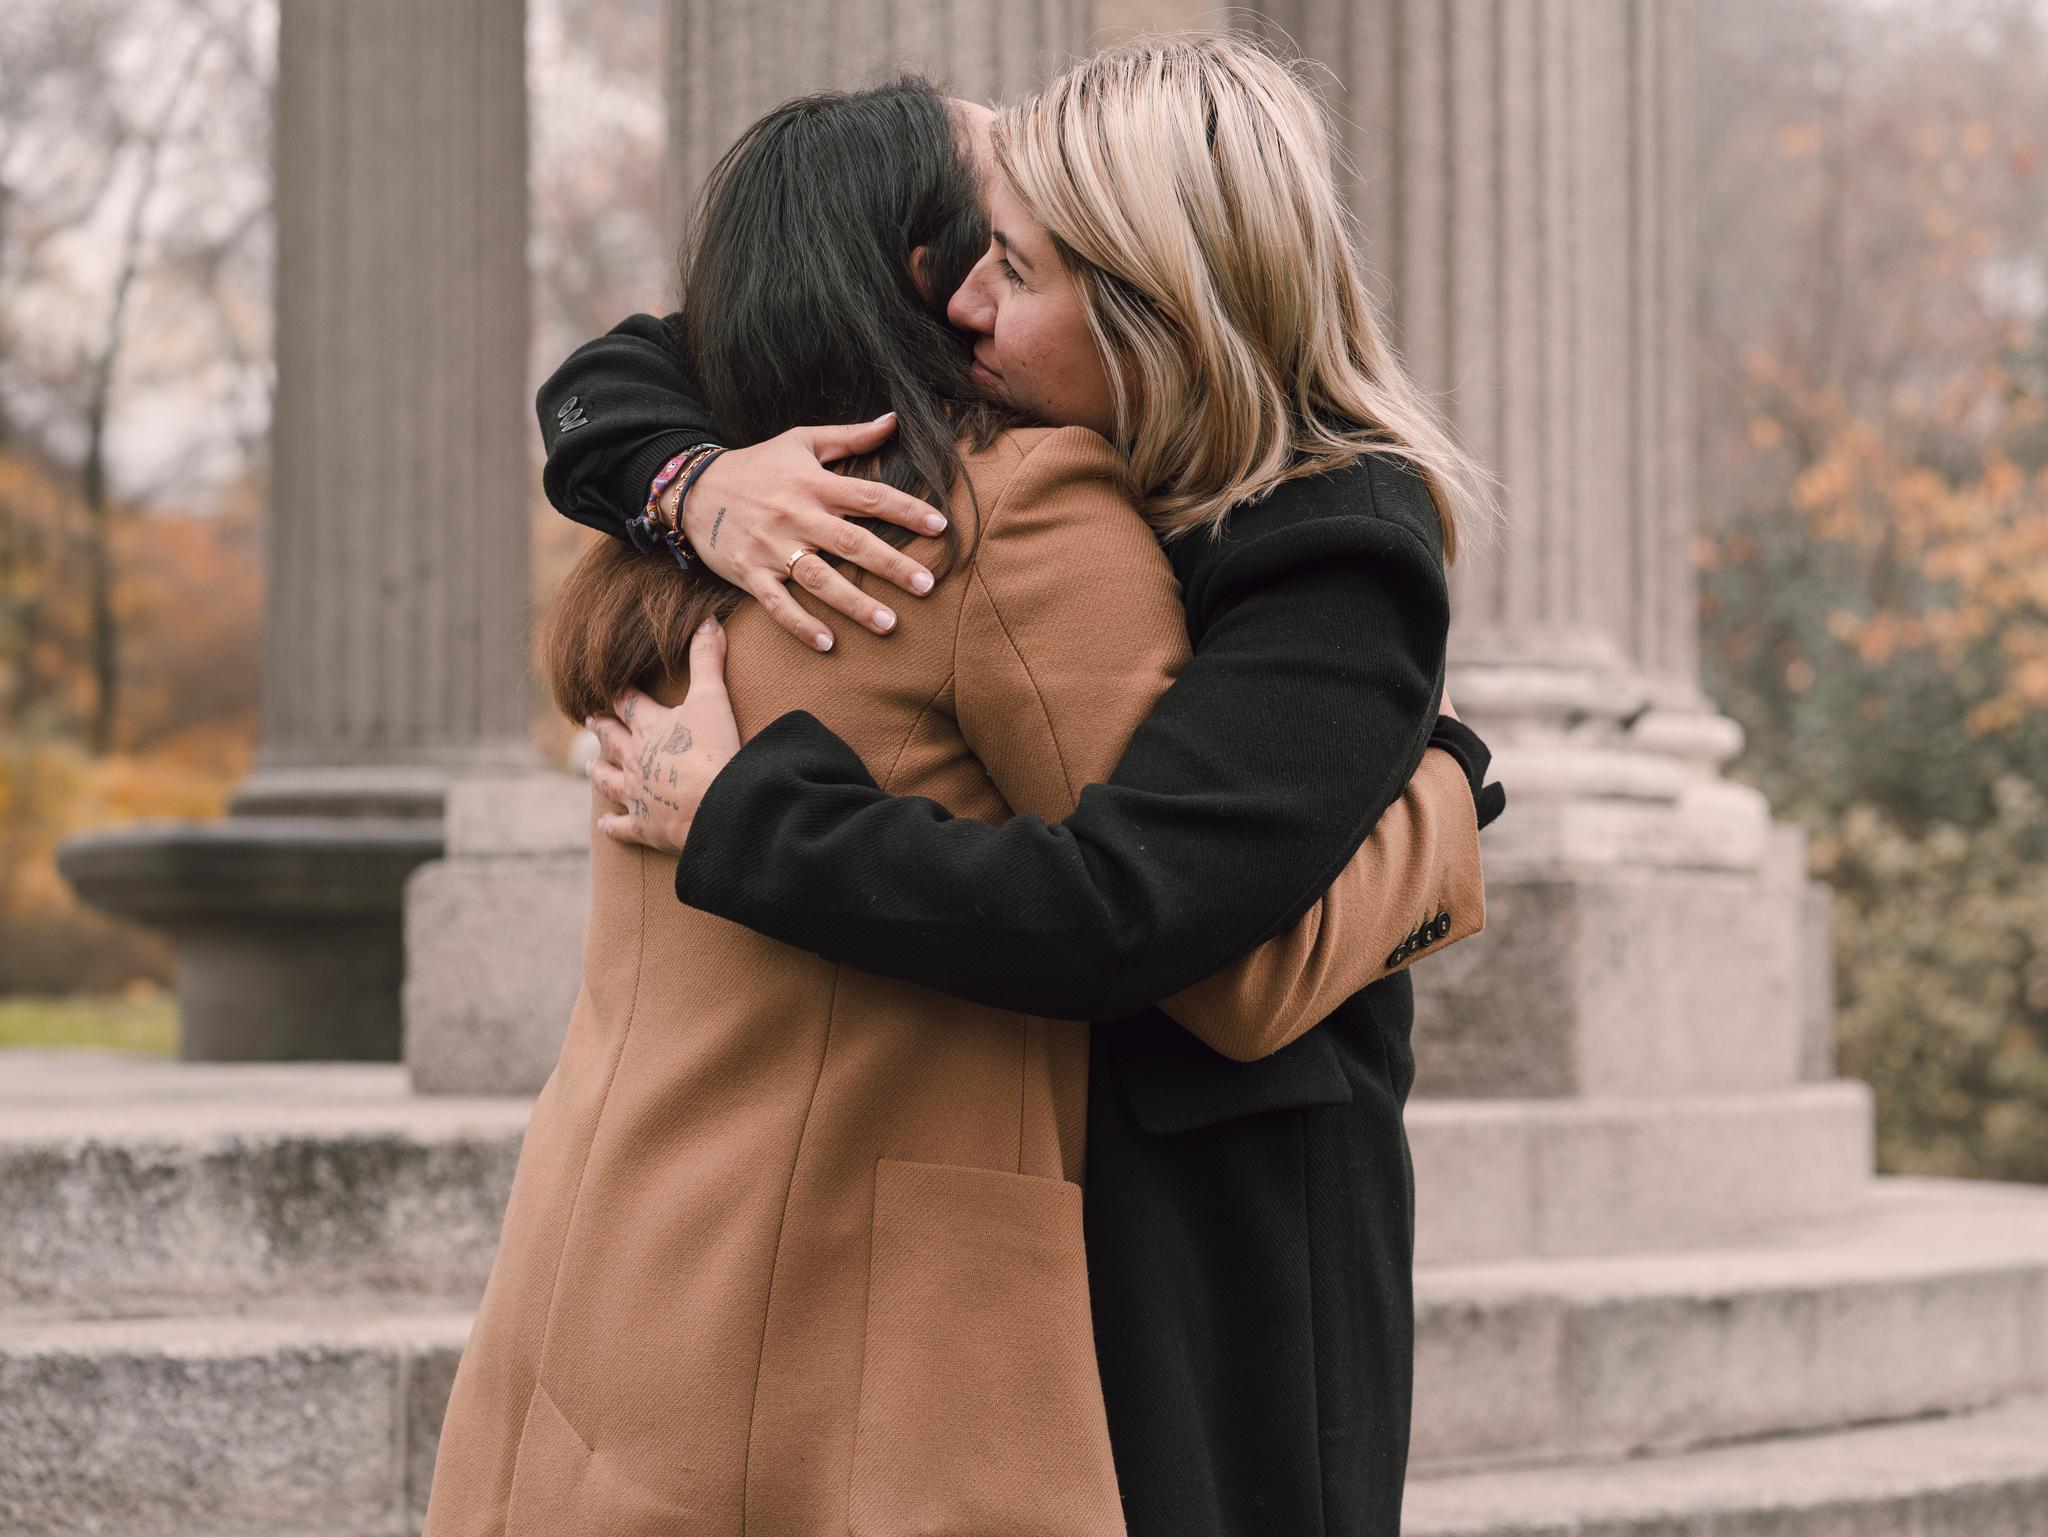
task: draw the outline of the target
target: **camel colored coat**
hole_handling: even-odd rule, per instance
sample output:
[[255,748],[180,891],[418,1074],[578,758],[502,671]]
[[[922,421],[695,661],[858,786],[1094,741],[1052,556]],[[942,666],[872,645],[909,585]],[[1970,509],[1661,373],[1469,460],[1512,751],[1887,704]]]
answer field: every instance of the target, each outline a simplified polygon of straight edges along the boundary
[[[917,1537],[1120,1537],[1124,1530],[1092,1342],[1081,1219],[1088,1025],[1017,1016],[827,962],[676,902],[672,859],[595,833],[583,983],[560,1057],[533,1108],[492,1272],[448,1404],[423,1537]],[[971,460],[951,515],[972,549],[886,639],[846,626],[830,658],[810,652],[751,605],[730,622],[727,682],[743,739],[789,709],[808,709],[857,750],[883,786],[989,822],[1023,811],[1063,819],[1086,784],[1107,778],[1129,737],[1188,657],[1181,602],[1165,555],[1114,483],[1115,459],[1099,436],[1075,428],[1010,432]],[[1434,750],[1330,892],[1295,928],[1165,1006],[1212,1046],[1240,1057],[1278,1049],[1382,974],[1414,911],[1450,911],[1469,933],[1484,920],[1472,792],[1451,756]],[[935,539],[909,547],[928,564],[943,552]],[[686,679],[655,692],[674,703]]]

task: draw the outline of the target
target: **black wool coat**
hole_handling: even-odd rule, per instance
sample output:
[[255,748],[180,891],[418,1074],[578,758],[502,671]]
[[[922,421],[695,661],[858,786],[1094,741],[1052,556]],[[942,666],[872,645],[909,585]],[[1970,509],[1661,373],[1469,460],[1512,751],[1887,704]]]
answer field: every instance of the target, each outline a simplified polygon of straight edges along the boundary
[[[1449,615],[1438,518],[1420,477],[1395,461],[1372,457],[1235,510],[1223,538],[1185,537],[1167,551],[1184,591],[1193,656],[1104,785],[1089,786],[1065,823],[1018,816],[999,828],[951,816],[930,800],[881,794],[858,757],[811,716],[792,712],[756,735],[711,785],[677,872],[679,899],[830,959],[1022,1012],[1092,1021],[1085,1221],[1095,1332],[1113,1448],[1131,1537],[1397,1537],[1409,1437],[1413,1344],[1414,1185],[1401,1113],[1413,1079],[1411,977],[1404,971],[1371,985],[1286,1049],[1250,1064],[1217,1055],[1153,1007],[1284,930],[1314,904],[1396,798],[1432,741],[1457,753],[1479,795],[1488,752],[1470,729],[1438,717]],[[675,318],[637,316],[576,352],[539,391],[548,497],[565,515],[617,534],[668,455],[714,434],[679,358]]]

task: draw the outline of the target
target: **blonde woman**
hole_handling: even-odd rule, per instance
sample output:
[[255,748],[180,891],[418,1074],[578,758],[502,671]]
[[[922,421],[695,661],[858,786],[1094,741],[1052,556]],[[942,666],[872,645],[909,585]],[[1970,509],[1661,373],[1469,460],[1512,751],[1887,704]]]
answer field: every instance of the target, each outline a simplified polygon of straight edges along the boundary
[[[792,947],[671,900],[672,861],[596,830],[583,985],[559,1060],[534,1105],[493,1270],[445,1412],[425,1537],[970,1533],[988,1537],[1118,1537],[1127,1528],[1095,1356],[1081,1232],[1088,1027],[958,999]],[[867,474],[950,525],[905,548],[938,572],[919,626],[889,639],[862,633],[826,663],[705,572],[606,543],[587,551],[565,584],[542,649],[555,700],[574,717],[621,697],[630,723],[667,722],[634,759],[636,799],[676,807],[690,765],[807,724],[876,765],[883,784],[960,829],[1069,815],[1081,784],[1108,776],[1135,727],[1188,661],[1182,607],[1167,558],[1121,486],[1120,458],[1086,425],[1015,429],[1013,410],[980,397],[942,312],[988,239],[972,167],[983,114],[902,83],[788,104],[752,128],[719,167],[697,225],[683,323],[723,431],[751,443],[828,412],[895,410],[900,426]],[[1481,909],[1475,801],[1457,761],[1418,746],[1392,804],[1294,923],[1164,1002],[1209,1054],[1284,1060],[1284,1045],[1409,959],[1413,909],[1457,914],[1442,942],[1476,929]],[[610,782],[592,800],[608,826]]]
[[[1407,1445],[1412,1344],[1413,1185],[1401,1115],[1413,1074],[1405,971],[1366,985],[1306,1034],[1254,1030],[1218,1048],[1152,1007],[1297,922],[1398,800],[1435,727],[1484,771],[1478,739],[1437,723],[1449,610],[1442,563],[1490,514],[1486,483],[1406,381],[1367,302],[1314,101],[1290,70],[1241,40],[1211,37],[1130,46],[1094,57],[997,119],[990,247],[949,302],[983,393],[1037,420],[1099,431],[1173,564],[1194,654],[1108,774],[1061,820],[1025,814],[991,826],[889,789],[892,766],[799,709],[741,735],[704,655],[690,696],[673,707],[632,691],[596,722],[605,751],[592,776],[618,808],[598,824],[620,843],[682,853],[674,883],[682,902],[821,957],[1001,1008],[1101,1022],[1090,1035],[1085,1217],[1095,1345],[1129,1532],[1397,1534]],[[915,528],[927,511],[819,472],[794,433],[724,457],[675,510],[699,554],[798,637],[824,650],[830,635],[784,588],[791,579],[879,635],[899,629],[896,616],[815,548],[920,592],[910,553],[834,516],[852,510]],[[566,512],[602,526],[605,500],[636,506],[665,450],[704,421],[651,320],[584,349],[541,392],[543,431],[569,395],[595,402],[587,437],[550,432],[549,490]],[[1385,963],[1401,965],[1472,917],[1421,904]],[[891,647],[955,620],[918,602]],[[1104,624],[1124,603],[1114,592],[1088,600]]]

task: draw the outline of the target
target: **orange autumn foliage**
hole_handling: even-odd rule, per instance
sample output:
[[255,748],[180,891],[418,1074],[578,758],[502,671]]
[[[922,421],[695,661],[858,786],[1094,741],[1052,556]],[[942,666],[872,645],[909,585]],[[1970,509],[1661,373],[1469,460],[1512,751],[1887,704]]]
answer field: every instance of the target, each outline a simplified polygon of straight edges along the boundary
[[85,642],[88,623],[81,508],[64,474],[0,451],[0,993],[20,986],[50,991],[83,981],[106,985],[137,973],[163,975],[168,959],[159,941],[81,909],[55,867],[55,849],[75,831],[137,819],[216,816],[250,760],[256,727],[261,591],[253,493],[238,487],[209,516],[125,516],[118,521],[113,553],[123,692],[116,752],[95,760],[81,745],[81,725],[93,696]]

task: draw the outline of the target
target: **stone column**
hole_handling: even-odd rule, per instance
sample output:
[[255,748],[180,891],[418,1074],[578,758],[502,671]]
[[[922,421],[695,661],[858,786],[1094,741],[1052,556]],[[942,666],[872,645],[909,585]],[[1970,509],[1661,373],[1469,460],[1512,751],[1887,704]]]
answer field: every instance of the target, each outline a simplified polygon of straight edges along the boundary
[[282,0],[275,116],[278,400],[270,508],[262,740],[224,823],[142,828],[78,841],[66,850],[63,867],[89,901],[170,928],[177,942],[183,1052],[188,1056],[396,1057],[399,1048],[400,892],[406,873],[441,850],[443,798],[458,777],[536,768],[527,736],[528,506],[531,423],[525,379],[528,336],[524,4],[512,0]]
[[[1587,748],[1669,755],[1712,769],[1740,749],[1739,730],[1707,708],[1696,687],[1696,606],[1689,552],[1694,515],[1693,168],[1693,6],[1681,0],[1273,0],[1265,14],[1335,75],[1332,90],[1368,256],[1384,289],[1405,360],[1424,385],[1444,396],[1464,440],[1505,483],[1506,528],[1497,550],[1479,550],[1457,570],[1454,695],[1493,725],[1528,786],[1555,781],[1574,796],[1668,797],[1677,783],[1658,762],[1591,761]],[[1752,866],[1761,855],[1761,803],[1749,803],[1747,831],[1734,847],[1718,839],[1684,851],[1685,860]]]
[[450,776],[529,764],[527,659],[531,413],[526,381],[528,333],[524,5],[489,0],[285,0],[280,17],[276,155],[278,226],[278,400],[269,540],[263,736],[255,771],[237,794],[236,809],[387,810],[438,816]]
[[1771,1085],[1799,1072],[1801,1020],[1802,862],[1795,834],[1773,828],[1762,798],[1719,772],[1741,747],[1740,729],[1705,703],[1697,686],[1697,611],[1690,557],[1695,502],[1693,257],[1694,9],[1689,0],[1267,0],[1263,19],[1327,71],[1365,248],[1407,365],[1446,405],[1464,441],[1504,482],[1505,525],[1494,548],[1480,538],[1454,573],[1453,698],[1494,745],[1511,806],[1487,837],[1490,934],[1418,972],[1420,1088],[1461,1093],[1618,1092]]
[[704,176],[741,131],[760,114],[787,99],[810,91],[872,84],[901,69],[924,73],[950,93],[990,103],[1032,88],[1085,47],[1092,18],[1090,0],[1006,0],[1001,5],[962,0],[671,0],[669,55],[670,133],[668,223],[677,235]]

